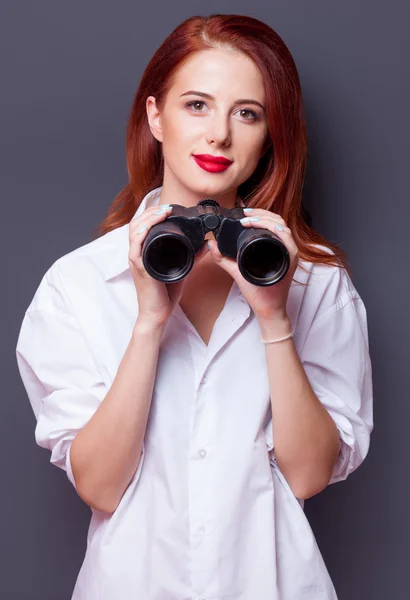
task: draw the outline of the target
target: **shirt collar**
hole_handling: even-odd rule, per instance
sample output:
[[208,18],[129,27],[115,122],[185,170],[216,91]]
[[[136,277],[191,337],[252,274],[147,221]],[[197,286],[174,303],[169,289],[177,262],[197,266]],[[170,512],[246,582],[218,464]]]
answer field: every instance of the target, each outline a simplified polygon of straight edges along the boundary
[[[104,280],[107,281],[121,274],[129,269],[128,259],[129,247],[129,222],[115,230],[115,234],[119,237],[115,244],[116,248],[110,256],[110,260],[105,263],[103,268],[104,274]],[[132,218],[132,220],[140,215],[145,209],[159,204],[162,187],[161,185],[146,194]],[[238,196],[238,200],[242,206],[245,206],[243,202]]]

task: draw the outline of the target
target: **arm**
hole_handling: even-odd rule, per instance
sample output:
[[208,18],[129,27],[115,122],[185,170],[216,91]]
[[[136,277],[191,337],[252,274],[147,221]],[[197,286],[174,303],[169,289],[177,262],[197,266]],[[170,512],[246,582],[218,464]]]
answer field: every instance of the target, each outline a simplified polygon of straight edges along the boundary
[[[266,358],[271,400],[272,422],[272,443],[267,444],[274,452],[276,461],[296,496],[303,500],[319,492],[330,483],[343,480],[362,463],[367,454],[373,423],[372,398],[372,375],[365,308],[344,268],[312,264],[306,284],[314,284],[308,296],[312,321],[299,356],[292,339],[266,345]],[[269,230],[284,243],[289,253],[290,263],[288,273],[275,285],[257,287],[246,281],[239,271],[237,263],[221,254],[215,242],[209,242],[213,259],[236,280],[243,296],[247,300],[257,319],[264,339],[281,338],[290,332],[291,324],[287,309],[292,281],[299,264],[299,251],[290,229],[280,215],[263,209],[250,209],[255,218],[241,221],[242,225]]]
[[78,493],[89,506],[105,512],[113,512],[117,507],[139,464],[150,407],[157,365],[162,326],[137,319],[129,342],[112,385],[99,407],[85,426],[78,432],[71,445],[71,463]]
[[[149,277],[142,264],[141,249],[144,238],[152,225],[166,218],[166,211],[159,214],[156,207],[151,207],[131,221],[129,229],[130,246],[128,260],[133,277],[138,299],[138,316],[133,328],[128,345],[112,382],[99,372],[99,364],[84,335],[67,291],[74,282],[69,278],[76,276],[74,265],[68,265],[68,278],[65,283],[60,271],[66,261],[58,261],[45,274],[24,316],[16,348],[16,357],[20,374],[37,421],[35,436],[37,444],[51,451],[50,462],[65,470],[69,479],[82,499],[93,508],[106,512],[114,511],[131,481],[139,478],[144,458],[144,440],[156,372],[162,331],[182,293],[182,283],[175,283],[168,289],[166,285]],[[82,311],[93,310],[87,303],[89,296],[85,288]],[[205,255],[205,249],[195,256],[196,263]],[[87,267],[80,261],[78,268]],[[86,277],[86,270],[78,276]]]
[[[296,497],[306,499],[318,493],[328,485],[340,448],[340,440],[337,428],[331,416],[314,393],[295,347],[293,338],[278,343],[266,344],[266,357],[272,408],[272,422],[275,444],[275,457],[280,468]],[[281,320],[260,322],[262,337],[266,339],[275,339],[287,335],[291,330],[290,319],[286,316]]]
[[[344,268],[312,264],[306,284],[314,284],[308,296],[312,321],[299,356],[292,339],[266,346],[266,359],[272,407],[272,441],[267,445],[275,450],[275,458],[296,496],[305,499],[317,493],[329,484],[346,479],[363,461],[367,454],[373,425],[372,392],[372,372],[369,351],[366,310]],[[264,339],[280,338],[289,333],[291,325],[287,309],[293,276],[299,265],[299,251],[290,229],[280,215],[261,209],[250,209],[255,218],[241,221],[244,226],[267,229],[280,238],[289,251],[290,263],[288,272],[276,285],[256,287],[245,280],[234,261],[222,256],[213,241],[210,249],[214,260],[236,280],[241,291],[256,316]]]

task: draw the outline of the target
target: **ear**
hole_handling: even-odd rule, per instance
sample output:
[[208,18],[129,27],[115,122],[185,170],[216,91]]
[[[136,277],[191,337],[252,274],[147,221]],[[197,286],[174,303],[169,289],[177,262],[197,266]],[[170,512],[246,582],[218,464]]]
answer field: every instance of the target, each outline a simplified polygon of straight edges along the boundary
[[162,133],[161,118],[160,113],[156,105],[156,100],[154,96],[149,96],[146,101],[146,109],[148,121],[149,126],[152,134],[157,141],[162,142]]

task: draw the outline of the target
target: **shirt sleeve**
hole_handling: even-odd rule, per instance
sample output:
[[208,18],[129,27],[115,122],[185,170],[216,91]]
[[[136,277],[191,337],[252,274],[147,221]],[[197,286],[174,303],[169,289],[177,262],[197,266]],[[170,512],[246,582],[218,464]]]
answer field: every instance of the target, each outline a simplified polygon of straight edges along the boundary
[[16,350],[18,369],[37,421],[35,432],[35,440],[38,445],[51,451],[50,462],[66,471],[68,478],[77,490],[70,462],[70,450],[72,441],[76,435],[92,416],[107,393],[107,389],[99,374],[85,339],[75,317],[54,304],[47,288],[47,280],[45,277],[32,303],[25,313],[20,330]]
[[301,352],[300,358],[312,388],[335,422],[340,436],[340,451],[329,484],[345,480],[363,461],[368,453],[371,432],[373,428],[373,403],[372,370],[369,349],[366,309],[361,298],[353,288],[342,292],[335,303],[324,311],[313,322]]

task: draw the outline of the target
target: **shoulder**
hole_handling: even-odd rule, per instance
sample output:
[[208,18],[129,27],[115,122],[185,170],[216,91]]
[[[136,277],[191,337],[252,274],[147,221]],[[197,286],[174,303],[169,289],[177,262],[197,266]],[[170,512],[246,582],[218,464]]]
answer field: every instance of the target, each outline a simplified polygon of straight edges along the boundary
[[[360,295],[356,289],[352,280],[345,268],[339,266],[329,265],[322,263],[313,263],[309,261],[301,261],[301,263],[306,270],[303,274],[304,282],[306,285],[303,302],[309,313],[314,315],[315,319],[325,314],[332,312],[336,312],[352,301],[357,300],[361,301]],[[314,244],[314,246],[324,250],[333,255],[335,254],[329,247],[322,245]]]
[[66,311],[67,307],[67,293],[73,290],[81,290],[85,291],[96,282],[102,282],[107,270],[118,255],[120,249],[124,247],[124,240],[128,241],[128,224],[113,230],[94,240],[74,249],[56,259],[44,273],[26,312],[43,309]]

